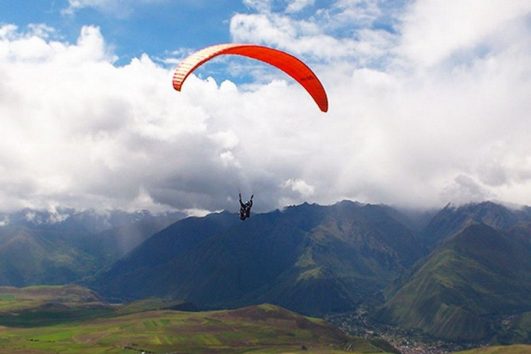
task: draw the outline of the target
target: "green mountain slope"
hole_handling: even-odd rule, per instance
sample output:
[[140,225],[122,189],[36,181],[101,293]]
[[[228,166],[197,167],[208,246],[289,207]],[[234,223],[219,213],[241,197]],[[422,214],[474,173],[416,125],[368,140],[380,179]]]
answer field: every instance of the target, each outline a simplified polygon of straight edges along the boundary
[[89,253],[56,235],[25,227],[10,227],[3,227],[0,233],[0,284],[5,285],[21,286],[40,283],[61,284],[70,282],[98,269],[97,258]]
[[516,229],[509,233],[503,232],[483,224],[472,224],[440,246],[417,268],[405,283],[389,298],[379,316],[380,320],[406,328],[420,331],[436,337],[459,341],[472,341],[492,338],[496,332],[496,321],[503,317],[531,310],[531,234],[524,233],[525,227]]

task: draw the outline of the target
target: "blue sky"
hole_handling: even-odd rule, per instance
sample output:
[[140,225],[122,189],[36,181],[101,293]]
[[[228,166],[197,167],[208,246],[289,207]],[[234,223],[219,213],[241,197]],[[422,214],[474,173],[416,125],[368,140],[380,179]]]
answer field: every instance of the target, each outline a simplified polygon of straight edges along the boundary
[[21,27],[37,23],[44,23],[56,29],[59,35],[70,41],[75,41],[83,25],[91,24],[100,27],[102,33],[115,49],[115,53],[119,58],[118,64],[123,64],[144,53],[157,57],[162,57],[179,48],[199,48],[215,43],[231,41],[228,23],[233,13],[246,11],[246,7],[239,1],[229,0],[204,1],[198,0],[158,1],[153,2],[135,1],[116,1],[117,5],[89,6],[77,9],[69,13],[64,12],[70,7],[68,0],[47,1],[39,0],[18,1],[2,0],[0,4],[1,22],[16,24]]
[[[527,0],[394,1],[378,0],[40,0],[0,2],[0,209],[67,207],[81,208],[178,209],[193,213],[237,207],[237,192],[254,193],[258,212],[301,202],[331,203],[343,199],[417,207],[432,207],[488,199],[517,204],[531,204],[531,134],[529,130],[531,79],[531,3]],[[171,89],[171,77],[176,64],[190,51],[221,42],[251,42],[275,47],[300,57],[317,73],[328,92],[330,111],[323,115],[302,88],[278,71],[253,61],[220,59],[191,75],[180,94]]]
[[[283,13],[289,5],[290,0],[260,1],[217,0],[213,1],[199,0],[143,0],[139,1],[121,0],[59,0],[47,1],[39,0],[17,1],[0,0],[0,23],[14,23],[22,29],[31,24],[45,24],[55,29],[55,36],[71,42],[76,40],[83,25],[93,25],[98,27],[118,58],[117,65],[124,64],[145,52],[154,58],[164,58],[174,51],[184,49],[198,49],[213,44],[233,41],[229,24],[234,14],[252,14],[258,12]],[[356,37],[360,28],[374,28],[394,32],[396,24],[393,17],[407,3],[403,0],[381,2],[381,13],[372,18],[369,10],[366,18],[360,17],[360,21],[340,24],[335,28],[330,27],[328,31],[336,37],[350,36]],[[317,18],[324,13],[331,18],[343,9],[333,9],[334,0],[298,1],[307,4],[299,10],[289,14],[291,18],[305,20],[309,18]],[[359,1],[356,7],[366,11],[372,2]]]

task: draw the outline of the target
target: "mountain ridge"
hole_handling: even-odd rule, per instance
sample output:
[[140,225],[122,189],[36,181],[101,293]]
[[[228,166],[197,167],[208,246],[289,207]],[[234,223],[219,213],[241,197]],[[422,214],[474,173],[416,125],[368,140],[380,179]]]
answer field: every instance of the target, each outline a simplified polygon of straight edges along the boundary
[[407,279],[390,294],[383,308],[378,315],[379,320],[411,329],[415,329],[439,338],[458,341],[463,340],[479,341],[492,337],[496,334],[497,320],[505,316],[513,315],[531,310],[531,299],[528,295],[531,291],[531,234],[521,237],[515,236],[515,230],[503,231],[481,223],[473,223],[438,246],[411,274]]
[[52,211],[24,209],[19,211],[1,215],[2,223],[0,227],[0,285],[24,286],[42,284],[65,284],[92,276],[115,261],[132,248],[153,234],[182,217],[181,213],[166,213],[154,215],[146,211],[130,213],[117,210],[100,213],[91,210],[78,212],[73,209],[59,209]]
[[[100,278],[96,287],[105,294],[118,297],[124,293],[134,296],[173,295],[209,308],[246,305],[258,301],[276,303],[303,313],[315,313],[352,308],[366,296],[378,291],[391,279],[421,256],[413,232],[394,218],[385,207],[344,201],[330,206],[303,204],[263,214],[256,214],[243,224],[231,213],[217,214],[216,218],[233,218],[223,227],[219,225],[215,235],[206,235],[202,232],[179,234],[179,229],[192,222],[211,221],[214,216],[189,221],[184,220],[152,237],[119,262],[107,273]],[[322,299],[325,289],[335,289],[332,302]],[[178,244],[181,249],[171,256],[171,250]],[[155,284],[162,284],[156,291]],[[303,302],[302,295],[309,296]],[[192,234],[198,235],[196,240]]]

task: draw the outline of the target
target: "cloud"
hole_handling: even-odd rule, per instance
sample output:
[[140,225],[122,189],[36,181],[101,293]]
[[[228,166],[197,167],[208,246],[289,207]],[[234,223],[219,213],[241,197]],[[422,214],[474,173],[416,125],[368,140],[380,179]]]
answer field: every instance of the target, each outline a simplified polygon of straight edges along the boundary
[[291,0],[286,8],[286,12],[289,13],[295,13],[300,11],[307,7],[312,6],[315,2],[315,0]]
[[279,198],[279,206],[285,206],[294,205],[302,203],[312,199],[315,191],[315,187],[309,184],[302,179],[298,178],[289,178],[280,185],[282,189],[282,193]]
[[454,181],[443,190],[443,196],[453,203],[458,204],[463,204],[471,202],[479,202],[490,199],[494,196],[490,193],[472,178],[468,176],[464,175],[458,175],[454,180]]
[[299,179],[291,179],[292,178],[289,179],[283,183],[283,187],[286,188],[290,189],[290,190],[299,194],[303,197],[308,198],[306,197],[311,197],[314,193],[315,188],[304,181],[305,180]]
[[267,12],[271,11],[272,3],[273,5],[274,0],[243,0],[243,4],[248,7],[254,10],[261,12]]
[[369,61],[376,62],[384,59],[389,53],[389,49],[395,39],[394,33],[374,25],[388,15],[381,11],[376,0],[340,0],[327,7],[318,8],[311,16],[296,17],[292,14],[314,3],[310,1],[294,1],[276,11],[273,1],[267,1],[249,0],[256,12],[252,13],[237,13],[231,18],[230,25],[231,34],[235,42],[250,42],[267,44],[305,57],[313,61],[335,62],[346,59],[361,66],[367,65]]
[[68,0],[68,6],[62,10],[62,15],[74,15],[77,11],[88,8],[92,8],[104,13],[112,15],[119,18],[128,16],[130,14],[134,7],[140,5],[158,3],[166,1],[167,0]]
[[[117,59],[97,27],[85,26],[74,43],[57,39],[54,30],[41,25],[22,30],[12,25],[0,26],[0,195],[4,208],[62,206],[97,209],[106,207],[197,210],[237,210],[237,193],[254,194],[257,212],[301,201],[328,203],[347,198],[367,202],[419,206],[437,206],[449,202],[494,198],[513,203],[528,204],[531,197],[531,137],[529,131],[531,77],[530,8],[522,6],[517,11],[495,2],[479,14],[471,2],[444,2],[447,14],[459,13],[459,25],[452,16],[437,17],[441,2],[421,2],[389,9],[380,1],[336,1],[324,8],[317,2],[294,14],[288,10],[291,2],[246,1],[250,13],[236,13],[229,24],[234,40],[253,41],[282,48],[303,57],[319,75],[328,92],[331,110],[324,116],[301,87],[276,70],[245,85],[211,79],[209,70],[191,76],[180,94],[171,89],[172,70],[143,55],[122,66],[115,65]],[[462,39],[438,37],[443,29],[466,24],[475,24]],[[500,17],[492,16],[499,4]]]
[[504,45],[508,38],[503,38],[515,23],[529,21],[530,3],[526,0],[517,0],[509,2],[501,0],[484,1],[480,0],[467,0],[456,3],[449,3],[445,1],[431,0],[412,2],[406,14],[402,19],[401,38],[401,44],[398,51],[417,65],[430,66],[449,58],[453,55],[458,55],[464,51],[480,51],[485,46],[495,46],[500,39]]
[[62,10],[63,14],[72,15],[77,11],[84,8],[95,8],[101,10],[106,10],[116,9],[120,1],[121,0],[68,0],[68,7]]
[[[529,191],[517,197],[517,192],[529,187],[529,150],[526,112],[531,108],[525,93],[530,89],[530,70],[529,15],[531,10],[528,2],[516,2],[507,7],[501,2],[492,2],[478,10],[479,2],[450,3],[437,1],[413,2],[404,7],[387,8],[379,1],[345,1],[317,10],[312,17],[294,18],[281,11],[259,11],[255,14],[237,14],[232,19],[231,32],[236,40],[244,39],[282,48],[310,60],[317,69],[329,91],[333,120],[342,120],[334,129],[339,141],[323,148],[327,161],[310,161],[320,165],[326,174],[333,169],[338,175],[324,177],[328,184],[337,187],[336,195],[352,198],[380,202],[426,205],[444,201],[448,196],[448,187],[467,176],[476,182],[481,193],[472,194],[470,188],[452,188],[455,199],[464,200],[481,196],[511,199],[521,203],[529,203]],[[314,199],[325,186],[317,182]],[[324,129],[321,141],[331,142]]]

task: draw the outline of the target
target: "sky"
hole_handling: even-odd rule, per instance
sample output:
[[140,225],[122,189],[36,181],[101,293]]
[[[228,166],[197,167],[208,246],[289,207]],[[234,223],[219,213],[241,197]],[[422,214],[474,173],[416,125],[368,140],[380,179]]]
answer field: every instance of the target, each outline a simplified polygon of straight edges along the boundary
[[[421,1],[347,0],[10,0],[0,0],[0,209],[73,207],[78,209],[183,210],[193,215],[216,210],[237,210],[238,191],[246,197],[254,193],[256,211],[266,211],[304,202],[330,204],[343,199],[413,208],[428,208],[490,200],[516,205],[531,205],[531,0],[425,0]],[[181,92],[173,91],[170,80],[177,64],[194,51],[210,45],[231,42],[256,43],[287,51],[305,61],[320,78],[328,94],[330,109],[322,114],[305,90],[280,71],[249,59],[221,57],[197,70],[186,82]]]

